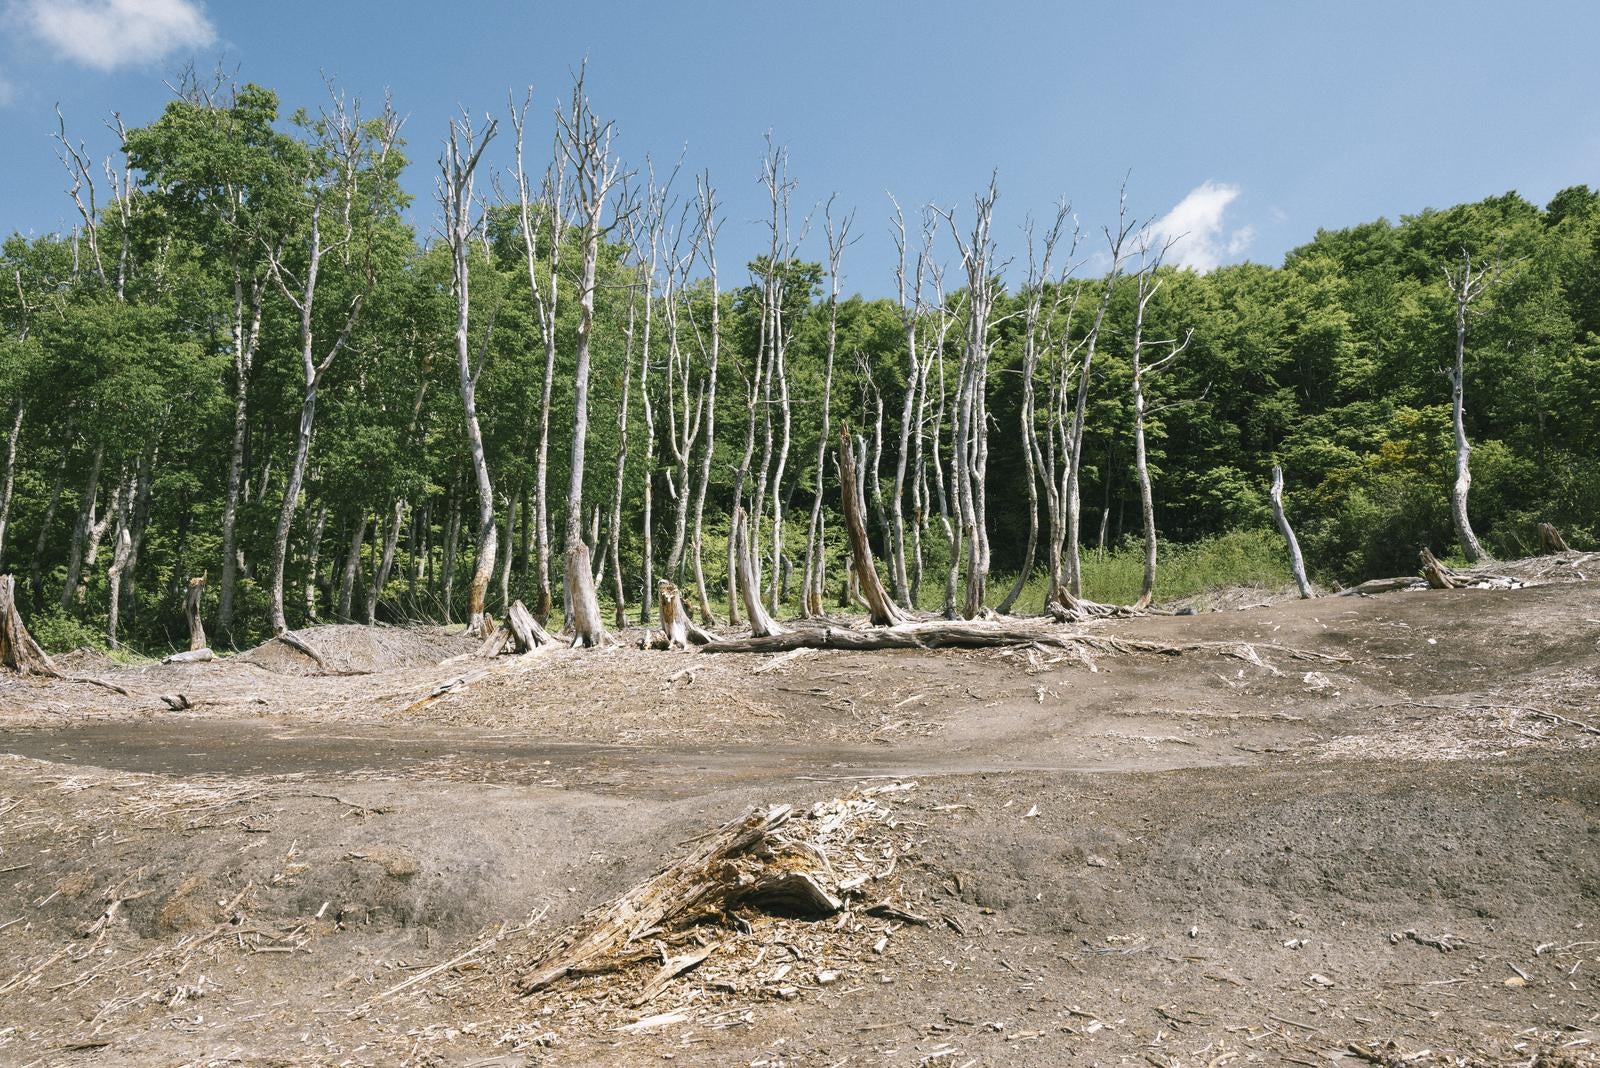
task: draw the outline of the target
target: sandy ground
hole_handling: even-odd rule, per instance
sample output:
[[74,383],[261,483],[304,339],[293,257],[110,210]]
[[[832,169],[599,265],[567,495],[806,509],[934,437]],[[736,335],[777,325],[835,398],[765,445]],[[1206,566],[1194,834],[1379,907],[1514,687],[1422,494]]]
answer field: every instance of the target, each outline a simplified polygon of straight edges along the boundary
[[[1057,1065],[1565,1065],[1600,1061],[1600,583],[1580,582],[1505,591],[1465,590],[1333,598],[1101,624],[1096,633],[1221,645],[1179,656],[1101,655],[1088,664],[1057,649],[756,655],[564,650],[492,662],[451,661],[467,644],[443,632],[338,628],[306,633],[338,675],[281,646],[205,665],[121,667],[82,657],[70,670],[121,686],[0,678],[0,1065],[444,1064]],[[636,996],[652,970],[584,978],[523,998],[517,981],[561,929],[655,872],[750,806],[866,797],[888,815],[849,849],[871,899],[894,897],[914,920],[853,908],[826,920],[730,916],[705,926],[716,952],[642,1003]],[[1290,648],[1350,659],[1298,660]]]

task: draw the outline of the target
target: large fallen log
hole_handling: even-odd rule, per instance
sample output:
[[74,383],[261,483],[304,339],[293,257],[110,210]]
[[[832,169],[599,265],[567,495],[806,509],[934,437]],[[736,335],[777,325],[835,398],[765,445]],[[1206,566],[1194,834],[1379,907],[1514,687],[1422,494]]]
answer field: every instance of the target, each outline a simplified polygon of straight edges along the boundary
[[1422,573],[1431,589],[1452,589],[1457,588],[1460,576],[1436,557],[1428,547],[1424,547],[1419,554]]

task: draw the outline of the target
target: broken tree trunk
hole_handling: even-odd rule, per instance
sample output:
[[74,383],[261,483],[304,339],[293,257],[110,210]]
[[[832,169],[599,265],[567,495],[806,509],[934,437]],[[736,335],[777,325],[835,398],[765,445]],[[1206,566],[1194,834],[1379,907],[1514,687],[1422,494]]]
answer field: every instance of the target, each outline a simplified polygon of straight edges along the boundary
[[0,665],[18,673],[61,677],[49,657],[33,638],[25,626],[16,607],[14,575],[0,575]]
[[610,639],[605,629],[594,581],[589,549],[582,538],[569,541],[565,564],[567,589],[570,599],[572,646],[598,647],[609,643]]
[[734,520],[737,585],[750,621],[752,635],[758,637],[787,634],[787,629],[776,622],[762,603],[760,582],[756,572],[748,520],[741,506],[735,510]]
[[190,579],[185,599],[185,611],[189,628],[189,648],[191,652],[208,648],[207,639],[201,617],[201,610],[204,592],[208,577],[203,573],[200,577]]
[[1424,547],[1419,554],[1423,574],[1432,589],[1452,589],[1458,586],[1456,573],[1436,558],[1429,547]]
[[659,620],[665,635],[666,649],[685,648],[691,643],[704,646],[716,638],[701,628],[690,619],[678,586],[664,579],[657,582]]
[[1307,600],[1315,595],[1307,578],[1303,557],[1297,539],[1285,513],[1282,501],[1284,485],[1283,473],[1280,466],[1275,465],[1272,470],[1271,500],[1276,523],[1285,539],[1290,559],[1291,568],[1302,598]]
[[1542,553],[1548,555],[1570,551],[1569,547],[1556,527],[1547,522],[1542,522],[1537,526]]
[[873,624],[880,626],[894,626],[909,622],[909,617],[888,595],[877,573],[860,506],[861,499],[857,489],[849,432],[847,427],[840,430],[838,459],[842,496],[842,508],[851,549],[852,569],[868,607]]
[[548,648],[554,645],[555,639],[542,627],[520,599],[513,602],[508,609],[505,623],[493,628],[475,654],[482,658],[493,658],[509,650],[517,654],[526,654],[541,648]]
[[534,963],[518,984],[523,995],[531,995],[566,977],[608,971],[642,957],[627,953],[637,940],[681,917],[723,912],[745,902],[767,901],[789,913],[823,916],[837,912],[842,905],[836,891],[827,888],[826,860],[806,849],[787,844],[773,835],[792,815],[790,805],[756,810],[726,825],[689,856],[673,864],[602,909],[583,918]]

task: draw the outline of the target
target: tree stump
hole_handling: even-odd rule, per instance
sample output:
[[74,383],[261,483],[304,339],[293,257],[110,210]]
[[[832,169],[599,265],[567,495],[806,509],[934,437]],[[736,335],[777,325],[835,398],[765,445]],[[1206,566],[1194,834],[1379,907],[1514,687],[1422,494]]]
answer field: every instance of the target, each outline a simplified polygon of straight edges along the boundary
[[185,599],[185,613],[187,618],[190,636],[189,643],[189,651],[194,652],[208,648],[207,638],[201,617],[202,600],[207,582],[207,576],[203,574],[190,580]]
[[1436,558],[1429,547],[1424,547],[1419,554],[1423,574],[1430,588],[1437,589],[1454,589],[1458,586],[1456,573]]
[[1550,555],[1571,551],[1569,547],[1556,527],[1546,521],[1538,524],[1538,531],[1542,554]]
[[60,673],[49,657],[33,638],[22,621],[16,605],[14,575],[0,575],[0,664],[13,671],[23,674],[33,674],[60,678]]
[[597,647],[608,644],[610,640],[605,628],[595,587],[589,548],[579,539],[566,552],[565,571],[572,615],[569,622],[573,636],[572,646]]
[[658,611],[666,642],[666,649],[687,648],[690,643],[702,646],[714,640],[713,636],[694,623],[682,598],[680,588],[664,578],[658,582]]

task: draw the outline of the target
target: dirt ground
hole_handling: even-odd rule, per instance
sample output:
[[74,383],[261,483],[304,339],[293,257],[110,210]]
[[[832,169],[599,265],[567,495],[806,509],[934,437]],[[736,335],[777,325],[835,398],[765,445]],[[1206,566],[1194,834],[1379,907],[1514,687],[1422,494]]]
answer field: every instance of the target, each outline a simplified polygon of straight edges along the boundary
[[[1175,656],[1110,653],[1083,658],[1058,648],[769,655],[560,650],[486,662],[461,657],[472,643],[440,631],[331,627],[305,632],[332,672],[281,644],[207,664],[119,666],[83,655],[63,665],[126,691],[80,681],[0,678],[0,1064],[11,1065],[1156,1065],[1600,1065],[1600,583],[1579,580],[1512,590],[1455,590],[1316,599],[1093,624],[1095,634],[1210,645]],[[658,960],[521,995],[520,979],[561,930],[654,873],[754,805],[794,804],[802,819],[852,807],[871,816],[837,853],[863,881],[845,911],[823,920],[730,913],[693,932],[707,959],[652,990]]]

